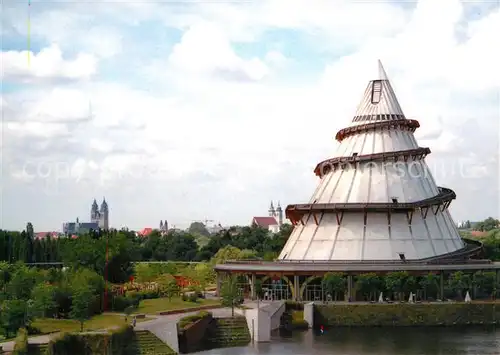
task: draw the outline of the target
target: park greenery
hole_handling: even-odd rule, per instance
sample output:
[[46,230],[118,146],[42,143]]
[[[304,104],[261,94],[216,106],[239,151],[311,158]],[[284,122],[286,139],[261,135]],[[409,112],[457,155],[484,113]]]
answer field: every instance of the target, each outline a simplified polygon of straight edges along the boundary
[[[281,249],[289,236],[291,229],[287,224],[279,233],[272,234],[262,228],[252,227],[233,227],[212,236],[204,246],[200,247],[195,243],[196,237],[188,232],[173,232],[163,236],[158,230],[145,237],[137,236],[135,232],[111,230],[85,233],[75,238],[35,238],[32,225],[28,223],[26,230],[19,232],[0,231],[0,333],[0,338],[14,338],[20,329],[26,329],[29,335],[48,332],[42,324],[50,324],[54,331],[54,322],[61,322],[61,329],[64,322],[71,321],[79,324],[78,330],[82,331],[105,310],[120,312],[127,318],[133,313],[149,313],[214,304],[218,301],[202,299],[206,289],[215,288],[215,273],[212,265],[231,259],[273,259]],[[192,281],[181,289],[175,276],[180,276]],[[33,263],[46,263],[59,262],[64,263],[64,268],[41,264],[33,267]],[[169,261],[164,263],[134,263],[138,261]],[[197,260],[204,261],[198,264],[176,263]],[[117,317],[112,317],[116,320],[102,326],[115,326]],[[108,277],[107,287],[104,277],[105,273]],[[106,249],[108,249],[108,259],[106,262]]]
[[[443,286],[444,295],[440,295],[440,275],[433,273],[429,273],[421,275],[413,275],[403,271],[380,275],[376,273],[364,273],[354,277],[354,290],[358,294],[356,300],[371,301],[377,301],[382,292],[384,299],[400,301],[408,300],[410,293],[414,294],[417,300],[437,300],[442,298],[463,301],[467,291],[475,299],[495,299],[500,291],[500,282],[497,278],[495,271],[478,271],[472,274],[459,271],[446,274]],[[345,273],[326,273],[321,281],[322,291],[326,295],[325,300],[337,301],[344,300],[344,296],[347,290],[347,279]]]
[[[51,324],[51,330],[59,330],[54,323],[70,322],[76,330],[95,329],[94,322],[97,317],[105,317],[104,311],[109,310],[126,315],[109,317],[98,325],[103,329],[125,323],[125,317],[138,312],[151,313],[214,303],[203,299],[205,291],[215,288],[214,264],[236,259],[251,259],[274,260],[285,244],[291,232],[291,225],[284,225],[279,233],[273,234],[264,229],[256,227],[232,227],[210,236],[199,226],[184,232],[174,231],[167,234],[155,230],[147,236],[139,236],[134,232],[126,230],[92,231],[74,237],[60,238],[35,238],[32,224],[28,223],[25,230],[18,232],[0,230],[0,338],[14,338],[21,328],[29,334],[45,333],[44,324]],[[431,274],[418,277],[402,273],[383,277],[373,274],[359,275],[356,279],[357,292],[368,300],[373,300],[380,291],[398,298],[406,297],[409,292],[421,291],[424,299],[437,296],[437,277]],[[468,290],[474,290],[474,297],[492,298],[500,288],[490,272],[472,274],[454,273],[446,280],[447,295],[451,297],[461,295]],[[484,257],[500,261],[500,230],[497,222],[488,220],[479,226],[487,233],[480,238],[484,245]],[[241,288],[235,285],[245,281],[240,278],[225,281],[221,290],[221,303],[234,307],[241,303]],[[328,274],[322,281],[323,288],[329,292],[334,299],[341,299],[346,287],[346,278],[339,274]],[[461,229],[462,237],[473,238],[469,228]],[[38,264],[52,262],[63,263],[64,268]],[[191,281],[186,285],[180,286],[178,280],[179,275]],[[164,263],[136,263],[141,261],[164,261]],[[201,235],[205,240],[202,246],[197,243]],[[198,264],[182,263],[192,261],[202,261]]]

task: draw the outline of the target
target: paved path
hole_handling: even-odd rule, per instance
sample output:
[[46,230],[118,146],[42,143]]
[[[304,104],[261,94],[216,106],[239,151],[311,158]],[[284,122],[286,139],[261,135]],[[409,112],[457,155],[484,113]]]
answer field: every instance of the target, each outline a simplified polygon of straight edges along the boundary
[[[174,325],[182,318],[186,316],[198,313],[197,311],[168,315],[156,315],[146,314],[146,317],[151,318],[151,320],[147,320],[136,324],[135,330],[148,330],[157,336],[164,334],[169,325]],[[57,336],[58,332],[53,334],[30,337],[28,340],[30,344],[45,344],[49,342],[53,336]],[[231,308],[220,308],[218,309],[207,310],[212,313],[214,317],[218,318],[231,316]],[[12,351],[15,343],[14,341],[8,341],[10,342],[0,343],[0,345],[4,351]],[[170,344],[173,339],[169,339],[174,335],[169,333],[167,344]],[[164,335],[159,338],[165,341]],[[175,332],[175,337],[177,337],[177,332]],[[95,333],[100,332],[96,331]]]

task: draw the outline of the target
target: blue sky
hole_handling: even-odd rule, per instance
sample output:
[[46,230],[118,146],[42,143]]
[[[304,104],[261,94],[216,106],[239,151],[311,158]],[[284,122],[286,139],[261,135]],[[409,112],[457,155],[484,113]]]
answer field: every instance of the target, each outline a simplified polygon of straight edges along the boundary
[[[31,2],[30,67],[27,63],[27,2],[3,1],[2,18],[2,194],[0,224],[1,228],[20,229],[30,220],[38,231],[59,230],[63,221],[87,220],[93,198],[106,197],[110,204],[112,226],[138,228],[158,225],[160,218],[182,227],[194,220],[213,219],[225,224],[247,224],[255,214],[265,216],[270,200],[281,200],[282,205],[307,201],[318,183],[312,171],[317,162],[332,156],[337,144],[332,140],[337,130],[348,125],[368,81],[374,78],[379,57],[383,61],[406,115],[422,122],[417,134],[420,144],[432,148],[429,165],[436,170],[438,184],[455,189],[459,197],[450,208],[456,220],[498,216],[499,204],[499,69],[500,55],[496,36],[500,20],[498,2],[462,2],[458,0],[399,2],[297,1],[193,2],[186,6],[175,2]],[[465,164],[471,174],[461,177],[456,168]],[[480,193],[485,186],[492,186],[487,202]],[[38,173],[32,167],[43,167],[48,173]]]

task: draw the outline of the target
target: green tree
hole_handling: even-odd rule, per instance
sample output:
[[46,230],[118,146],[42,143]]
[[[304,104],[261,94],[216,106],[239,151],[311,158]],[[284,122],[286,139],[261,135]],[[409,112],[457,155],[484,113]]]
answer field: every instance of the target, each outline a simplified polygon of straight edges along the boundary
[[243,298],[241,297],[241,293],[237,281],[237,277],[231,275],[226,277],[223,281],[221,288],[221,295],[222,305],[226,307],[231,307],[232,317],[234,317],[234,307],[239,305],[243,303]]
[[224,261],[233,260],[239,260],[241,256],[241,251],[239,248],[229,245],[218,250],[217,252],[211,260],[212,265],[213,264],[220,264],[226,262]]
[[338,298],[338,294],[343,294],[346,289],[347,281],[344,274],[342,273],[331,272],[324,275],[322,282],[323,287],[330,295],[334,294],[334,299],[336,302]]
[[424,298],[426,301],[431,294],[433,298],[437,298],[438,297],[437,292],[438,294],[438,279],[436,275],[432,273],[428,273],[428,274],[424,276],[419,280],[419,284],[422,289],[424,293]]
[[386,289],[391,292],[396,293],[399,301],[403,300],[405,296],[405,285],[409,277],[408,273],[404,271],[398,271],[396,272],[391,272],[386,275],[384,280],[385,282]]
[[79,320],[81,329],[79,330],[83,332],[84,322],[90,319],[91,313],[91,305],[93,301],[93,295],[90,289],[84,286],[75,289],[72,296],[72,303],[70,315],[72,319]]
[[156,281],[158,285],[161,295],[168,298],[170,302],[171,301],[172,297],[177,294],[178,294],[180,290],[178,285],[175,279],[172,275],[166,274],[162,274]]
[[158,269],[156,269],[149,264],[143,263],[139,264],[134,265],[136,280],[141,283],[154,281],[159,275],[160,274]]
[[189,233],[194,235],[198,234],[199,235],[205,236],[209,236],[210,234],[205,225],[201,222],[192,222],[188,230]]
[[31,269],[22,264],[17,263],[14,267],[14,270],[11,277],[10,281],[7,286],[8,297],[15,299],[26,300],[30,298],[33,289],[37,282],[41,281],[42,275],[38,273],[36,269],[32,268]]
[[33,306],[32,304],[33,312],[34,317],[42,317],[53,316],[57,307],[55,299],[56,292],[55,287],[49,284],[40,283],[34,287],[32,294]]
[[464,292],[470,289],[472,285],[472,281],[470,275],[465,273],[461,271],[458,271],[451,274],[448,280],[448,285],[457,295],[458,299],[463,300]]
[[377,293],[382,289],[382,281],[380,277],[375,273],[366,273],[356,276],[356,287],[364,297],[367,301],[373,300],[377,297]]
[[14,335],[20,327],[24,327],[30,323],[27,301],[21,300],[16,299],[14,300],[6,300],[0,304],[0,329],[3,329],[5,337],[10,337]]
[[495,298],[497,289],[499,288],[499,284],[497,280],[496,273],[495,271],[479,271],[474,274],[473,278],[473,282],[474,288],[479,290],[480,294],[487,295],[488,297]]
[[194,281],[198,283],[203,293],[204,293],[208,285],[215,282],[216,278],[216,274],[213,267],[206,263],[200,263],[195,266],[192,272],[192,275],[189,275]]

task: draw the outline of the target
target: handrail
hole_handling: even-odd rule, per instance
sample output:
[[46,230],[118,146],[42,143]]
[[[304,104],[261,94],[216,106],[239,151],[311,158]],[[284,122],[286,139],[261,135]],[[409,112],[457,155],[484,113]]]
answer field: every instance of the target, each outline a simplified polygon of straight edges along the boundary
[[344,211],[355,212],[385,212],[389,211],[396,212],[409,212],[418,209],[423,209],[431,207],[444,205],[447,207],[452,200],[457,198],[454,191],[448,188],[438,187],[439,191],[438,195],[420,201],[399,203],[400,202],[388,203],[329,203],[319,204],[315,203],[311,204],[302,204],[288,205],[285,211],[286,217],[293,221],[298,221],[303,214],[316,212],[323,213]]
[[325,160],[321,162],[315,167],[314,172],[317,176],[321,177],[329,172],[338,168],[343,168],[351,164],[355,164],[365,162],[372,162],[393,160],[393,161],[397,162],[401,156],[403,161],[406,162],[411,158],[413,160],[422,159],[432,151],[427,147],[424,148],[420,147],[419,148],[404,150],[386,152],[371,154],[359,155],[355,155],[344,157],[338,157]]
[[368,131],[387,128],[387,129],[406,128],[413,132],[420,127],[420,123],[416,120],[402,119],[396,120],[390,120],[380,121],[369,123],[352,126],[339,130],[336,135],[335,139],[340,142],[344,139],[350,136]]

